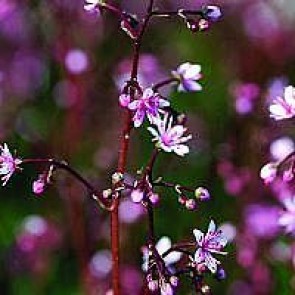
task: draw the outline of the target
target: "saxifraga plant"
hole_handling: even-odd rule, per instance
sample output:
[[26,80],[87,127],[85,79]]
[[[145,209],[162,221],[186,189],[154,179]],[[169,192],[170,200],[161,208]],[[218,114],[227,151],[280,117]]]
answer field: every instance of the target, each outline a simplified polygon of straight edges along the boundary
[[[33,183],[32,188],[35,194],[42,194],[47,186],[52,182],[52,176],[60,169],[67,171],[85,186],[89,193],[102,209],[109,212],[111,220],[112,284],[112,294],[117,295],[121,294],[120,283],[119,258],[119,224],[118,211],[122,197],[129,197],[133,202],[141,204],[147,212],[147,219],[148,229],[146,245],[143,249],[144,262],[142,267],[145,274],[144,294],[155,294],[170,295],[176,293],[181,277],[188,277],[192,282],[196,294],[211,294],[210,288],[205,282],[206,273],[211,273],[219,280],[225,279],[226,274],[219,261],[212,255],[219,254],[227,254],[223,250],[228,241],[221,230],[217,229],[215,223],[211,220],[206,234],[197,229],[193,229],[194,241],[176,243],[171,245],[170,241],[158,241],[154,225],[154,212],[160,199],[156,187],[162,187],[168,190],[173,190],[180,205],[189,210],[194,211],[198,202],[210,200],[210,195],[207,189],[203,187],[191,188],[180,184],[169,182],[162,176],[154,176],[154,164],[162,152],[174,153],[181,158],[190,152],[187,143],[192,137],[185,126],[186,116],[174,109],[168,98],[161,95],[161,88],[165,86],[176,85],[178,91],[187,92],[195,92],[203,90],[198,81],[202,78],[201,65],[185,62],[172,71],[170,77],[146,88],[141,85],[138,78],[139,57],[144,37],[150,23],[154,18],[163,19],[181,19],[190,31],[195,32],[200,32],[208,29],[221,18],[221,12],[219,7],[212,5],[205,6],[197,10],[190,10],[183,8],[173,11],[162,11],[155,8],[155,0],[148,0],[145,17],[141,21],[135,16],[130,14],[111,4],[106,0],[87,0],[83,8],[90,13],[102,14],[109,12],[115,15],[119,20],[121,29],[129,35],[133,48],[132,69],[130,75],[119,95],[119,105],[125,113],[125,118],[121,134],[117,170],[112,176],[112,184],[109,189],[99,190],[66,162],[54,159],[22,158],[12,155],[6,143],[1,146],[0,165],[0,173],[4,186],[14,173],[22,170],[26,165],[33,164],[44,167],[42,172]],[[133,129],[140,128],[145,120],[151,125],[147,128],[155,145],[147,164],[138,173],[136,180],[131,184],[125,180],[127,155],[130,148],[130,139]],[[165,249],[160,246],[166,244]]]

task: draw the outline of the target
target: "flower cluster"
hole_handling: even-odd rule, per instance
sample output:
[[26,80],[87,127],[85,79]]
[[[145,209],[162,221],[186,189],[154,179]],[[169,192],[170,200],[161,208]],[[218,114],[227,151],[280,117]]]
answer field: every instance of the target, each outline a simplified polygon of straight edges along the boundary
[[[193,231],[196,241],[172,245],[171,240],[167,237],[162,237],[154,247],[150,244],[149,246],[143,248],[143,270],[148,274],[146,274],[149,290],[153,292],[159,290],[163,295],[174,294],[179,282],[179,278],[178,273],[187,273],[191,275],[197,290],[201,291],[204,286],[203,282],[205,273],[209,270],[211,273],[216,274],[216,278],[220,280],[225,278],[225,273],[220,265],[220,261],[213,257],[213,254],[218,254],[227,255],[223,250],[227,243],[227,239],[221,230],[216,229],[215,223],[211,220],[206,235],[196,228]],[[182,260],[181,266],[177,268],[176,263]]]

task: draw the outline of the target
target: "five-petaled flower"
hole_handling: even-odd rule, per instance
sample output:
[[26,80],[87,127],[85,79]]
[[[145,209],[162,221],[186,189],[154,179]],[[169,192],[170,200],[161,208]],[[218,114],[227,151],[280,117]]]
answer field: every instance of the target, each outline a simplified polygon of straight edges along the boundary
[[159,118],[159,112],[160,108],[167,107],[171,104],[166,100],[161,98],[159,94],[154,92],[151,88],[147,88],[139,98],[129,103],[128,108],[133,111],[135,111],[134,118],[133,116],[134,126],[139,128],[142,124],[146,115],[149,120],[151,124],[155,123]]
[[289,197],[283,200],[283,204],[284,204],[286,210],[283,211],[280,216],[278,220],[279,225],[280,225],[285,228],[286,233],[287,233],[291,234],[295,236],[295,196],[291,197]]
[[6,143],[4,143],[2,147],[2,145],[0,145],[0,152],[1,150],[0,159],[0,175],[2,175],[1,181],[2,180],[3,181],[2,185],[5,186],[8,181],[18,167],[18,165],[20,165],[22,161],[20,159],[16,158],[14,158],[10,152],[8,147]]
[[187,129],[182,125],[173,125],[173,118],[166,113],[163,119],[159,119],[156,124],[158,131],[152,127],[148,128],[149,132],[154,136],[153,141],[155,141],[157,147],[167,152],[175,152],[178,156],[183,156],[189,152],[189,147],[183,144],[192,138],[192,135],[183,136]]
[[272,104],[269,106],[270,116],[270,117],[275,119],[276,120],[280,120],[287,119],[291,118],[295,116],[295,89],[293,86],[289,86],[284,89],[284,93],[283,97],[279,97],[279,96],[274,99]]
[[197,249],[194,256],[194,259],[197,264],[202,264],[206,266],[212,273],[216,273],[218,266],[221,263],[211,255],[215,253],[225,255],[228,253],[223,251],[223,249],[227,243],[227,239],[223,234],[221,230],[217,230],[215,224],[213,220],[211,220],[206,235],[197,229],[193,230],[194,235],[196,239],[197,245]]
[[202,90],[202,87],[197,81],[201,79],[202,77],[201,70],[201,66],[197,64],[192,64],[188,62],[182,64],[175,70],[177,71],[172,71],[172,75],[179,81],[178,91],[190,92],[193,91],[198,91]]

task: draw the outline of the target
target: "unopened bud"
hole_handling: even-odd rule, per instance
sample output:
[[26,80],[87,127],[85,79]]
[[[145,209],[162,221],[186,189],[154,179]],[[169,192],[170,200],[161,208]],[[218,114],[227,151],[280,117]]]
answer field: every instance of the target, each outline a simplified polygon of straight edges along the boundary
[[192,199],[188,199],[187,201],[186,199],[185,205],[188,210],[195,210],[197,206],[196,203],[196,201]]
[[149,199],[152,204],[155,205],[159,202],[160,199],[158,194],[154,193],[150,193],[148,196]]
[[105,189],[107,190],[103,190],[102,195],[104,199],[108,199],[112,194],[112,189]]
[[112,184],[115,185],[119,183],[119,182],[123,180],[123,176],[124,177],[122,173],[118,172],[115,172],[112,176]]
[[208,20],[204,19],[200,19],[198,23],[198,28],[200,31],[204,31],[208,29],[209,28],[209,24]]
[[170,282],[173,287],[177,287],[179,283],[179,280],[177,276],[171,276],[170,278]]
[[195,195],[196,199],[202,201],[206,201],[210,199],[210,195],[208,190],[206,188],[202,187],[198,187],[195,191]]

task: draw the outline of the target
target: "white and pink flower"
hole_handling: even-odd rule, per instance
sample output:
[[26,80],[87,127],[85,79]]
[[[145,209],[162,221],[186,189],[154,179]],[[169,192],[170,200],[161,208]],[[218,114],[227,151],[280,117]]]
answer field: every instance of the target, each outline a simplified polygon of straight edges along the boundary
[[206,235],[198,229],[193,230],[194,235],[197,243],[197,249],[194,256],[194,261],[198,264],[202,264],[206,266],[212,273],[216,273],[218,266],[221,263],[217,259],[212,256],[212,254],[218,254],[225,255],[228,253],[223,251],[223,249],[227,243],[227,239],[223,234],[221,230],[217,230],[215,224],[213,220],[211,220]]
[[272,104],[269,106],[270,116],[270,117],[275,119],[276,120],[280,120],[287,119],[291,118],[295,116],[295,89],[293,86],[289,86],[285,88],[283,97],[278,96],[274,99]]
[[135,112],[133,119],[134,125],[136,127],[140,127],[144,120],[146,116],[152,124],[156,122],[159,118],[159,112],[160,108],[167,107],[171,104],[166,100],[161,98],[159,94],[154,92],[152,88],[148,88],[146,89],[145,89],[142,95],[137,99],[128,104],[128,108],[133,111]]
[[10,178],[13,174],[19,167],[18,166],[23,162],[20,159],[13,157],[6,143],[2,144],[4,146],[0,145],[0,152],[1,150],[0,159],[0,175],[2,175],[1,179],[2,181],[2,185],[5,186]]
[[202,87],[197,81],[201,79],[202,77],[201,70],[201,66],[197,64],[192,64],[188,62],[182,64],[175,70],[177,71],[172,71],[172,75],[179,81],[178,91],[185,92],[201,91]]
[[183,125],[173,125],[173,118],[167,114],[165,114],[163,119],[160,119],[156,122],[157,130],[152,127],[148,128],[149,132],[154,136],[153,141],[155,141],[157,147],[167,152],[175,152],[178,156],[183,156],[189,153],[189,147],[183,144],[192,138],[192,135],[184,136],[184,135],[187,130]]

